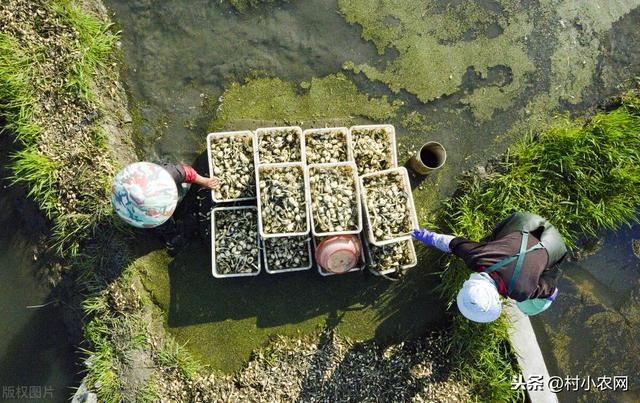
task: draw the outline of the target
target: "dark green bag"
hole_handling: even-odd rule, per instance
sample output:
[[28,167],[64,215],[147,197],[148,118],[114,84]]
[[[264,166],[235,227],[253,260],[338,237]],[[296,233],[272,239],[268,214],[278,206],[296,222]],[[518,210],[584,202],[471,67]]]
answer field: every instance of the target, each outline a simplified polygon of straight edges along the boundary
[[538,215],[527,212],[517,212],[508,217],[497,224],[488,240],[493,240],[501,238],[506,235],[514,232],[527,231],[538,238],[546,250],[549,257],[548,268],[560,262],[564,258],[567,253],[567,248],[558,230],[549,222]]

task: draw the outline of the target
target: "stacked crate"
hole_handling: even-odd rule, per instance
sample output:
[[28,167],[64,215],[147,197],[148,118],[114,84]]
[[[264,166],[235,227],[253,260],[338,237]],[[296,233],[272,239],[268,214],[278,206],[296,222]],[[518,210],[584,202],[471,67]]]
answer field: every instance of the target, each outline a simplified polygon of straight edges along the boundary
[[[330,236],[353,234],[360,236],[363,246],[359,264],[350,271],[358,271],[367,266],[375,275],[384,275],[416,265],[416,257],[410,231],[399,234],[381,234],[375,227],[375,212],[368,208],[367,178],[402,178],[395,187],[400,187],[407,200],[405,213],[413,228],[417,223],[407,171],[397,167],[395,131],[392,125],[369,125],[361,126],[301,130],[298,126],[257,129],[254,133],[250,131],[212,133],[207,136],[210,174],[221,178],[220,189],[211,192],[214,203],[226,205],[212,210],[212,272],[215,277],[232,277],[258,275],[263,265],[258,257],[256,267],[245,268],[237,273],[219,273],[216,262],[216,216],[237,209],[254,211],[257,223],[256,241],[260,246],[266,272],[272,274],[308,270],[313,266],[313,251],[323,239]],[[302,188],[302,194],[293,196],[273,191],[269,184],[288,171],[287,179],[295,178]],[[241,156],[216,149],[217,144],[228,144],[229,139],[242,140],[246,146],[251,145],[250,155]],[[294,207],[299,211],[290,224],[280,225],[279,217]],[[333,182],[327,184],[326,179],[338,176],[345,180],[340,186]],[[243,171],[243,176],[239,180],[224,169]],[[246,180],[247,165],[253,167],[254,178],[250,181]],[[350,208],[327,209],[325,204],[343,206],[347,201]],[[334,275],[316,264],[318,272],[324,276]],[[344,224],[333,225],[337,215],[346,220]],[[243,159],[230,163],[223,159],[228,156]],[[227,206],[231,204],[253,204],[241,206]],[[254,256],[247,260],[253,265]]]

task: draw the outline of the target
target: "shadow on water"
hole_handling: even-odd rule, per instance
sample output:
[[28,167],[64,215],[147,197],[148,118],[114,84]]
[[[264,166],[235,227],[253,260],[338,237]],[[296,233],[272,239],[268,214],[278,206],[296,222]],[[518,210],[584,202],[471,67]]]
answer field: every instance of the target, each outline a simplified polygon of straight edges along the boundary
[[[80,370],[74,363],[74,348],[68,341],[65,327],[61,319],[62,313],[60,306],[51,306],[30,310],[23,306],[18,307],[28,312],[23,315],[29,315],[28,321],[22,325],[18,331],[10,331],[11,337],[0,359],[0,384],[4,386],[24,386],[35,387],[47,401],[67,401],[73,393],[73,388],[80,382],[81,376],[77,375]],[[34,390],[32,397],[37,396]],[[18,399],[23,401],[28,399]]]
[[[421,256],[421,265],[409,271],[402,282],[391,282],[366,271],[339,276],[321,277],[314,268],[307,271],[277,275],[262,273],[255,277],[216,279],[211,274],[210,237],[206,231],[211,222],[203,216],[212,208],[207,190],[193,187],[177,210],[170,225],[159,231],[162,238],[170,244],[181,244],[181,248],[174,249],[175,257],[162,265],[149,265],[146,270],[146,283],[158,304],[168,312],[167,325],[180,342],[188,344],[216,368],[233,369],[249,358],[251,351],[267,342],[273,334],[296,335],[315,335],[324,326],[335,330],[340,334],[360,340],[374,339],[382,343],[406,340],[423,334],[430,329],[445,324],[444,305],[433,291],[440,279],[432,273],[434,255]],[[206,154],[202,154],[192,166],[203,175],[207,171]],[[229,340],[238,340],[229,352],[223,354],[215,347]]]
[[257,327],[261,328],[298,323],[312,317],[324,314],[334,314],[338,311],[359,310],[366,306],[373,307],[381,303],[380,297],[389,284],[363,275],[355,275],[327,278],[321,278],[316,271],[293,273],[281,276],[262,275],[251,278],[212,279],[210,268],[210,258],[207,250],[198,247],[189,249],[176,258],[169,268],[169,274],[171,285],[171,302],[169,312],[169,326],[185,326],[194,324],[255,317]]
[[[18,186],[9,186],[9,173],[6,169],[8,156],[16,150],[17,145],[10,141],[10,136],[2,136],[0,143],[0,204],[3,208],[0,212],[0,295],[0,323],[4,324],[0,336],[0,384],[3,388],[1,400],[11,399],[11,390],[6,388],[13,388],[13,397],[19,401],[31,401],[28,397],[44,396],[46,401],[67,401],[72,393],[71,387],[79,383],[78,368],[75,364],[74,348],[64,323],[62,306],[57,303],[58,297],[44,281],[43,270],[47,262],[44,254],[36,261],[34,257],[34,251],[39,241],[47,232],[47,223],[35,204],[26,197],[26,191]],[[27,394],[19,394],[18,387],[27,387]],[[39,308],[26,307],[47,305]]]

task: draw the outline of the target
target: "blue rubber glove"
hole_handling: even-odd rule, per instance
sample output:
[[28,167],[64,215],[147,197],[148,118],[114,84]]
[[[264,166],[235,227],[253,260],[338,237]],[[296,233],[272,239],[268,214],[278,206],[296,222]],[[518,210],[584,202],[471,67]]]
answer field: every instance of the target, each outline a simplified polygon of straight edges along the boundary
[[436,248],[445,253],[450,253],[449,243],[454,239],[454,236],[441,234],[429,231],[425,229],[414,229],[412,232],[412,236],[416,239],[428,245]]
[[425,229],[414,229],[412,232],[412,236],[413,238],[430,246],[434,246],[434,232],[429,231]]

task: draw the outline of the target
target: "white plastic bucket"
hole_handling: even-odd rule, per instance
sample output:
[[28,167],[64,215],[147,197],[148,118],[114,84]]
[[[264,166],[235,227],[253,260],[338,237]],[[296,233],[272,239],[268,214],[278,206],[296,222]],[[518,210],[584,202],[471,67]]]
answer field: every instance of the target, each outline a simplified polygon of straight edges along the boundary
[[[257,164],[255,160],[256,144],[256,138],[254,133],[250,131],[235,131],[231,132],[225,132],[209,133],[207,136],[207,143],[208,161],[210,177],[215,176],[213,162],[211,157],[212,147],[212,140],[217,138],[230,137],[245,137],[243,136],[251,137],[253,152],[249,157],[255,169]],[[217,203],[225,203],[250,200],[253,200],[257,197],[246,197],[223,199],[216,198],[215,190],[211,190],[212,200]],[[222,182],[220,186],[224,185]]]
[[256,244],[258,247],[258,253],[256,257],[256,263],[258,267],[258,271],[249,273],[232,273],[226,274],[218,273],[216,267],[216,249],[215,244],[216,236],[215,217],[217,212],[221,211],[251,209],[256,210],[256,206],[239,206],[237,207],[217,207],[212,210],[211,219],[211,247],[212,253],[212,273],[213,277],[218,278],[246,277],[253,276],[257,276],[260,272],[262,267],[260,257],[260,239],[258,234],[256,231]]
[[[304,171],[305,165],[302,163],[281,163],[279,164],[270,164],[258,165],[255,172],[256,174],[256,191],[258,215],[258,226],[261,238],[270,238],[292,236],[307,236],[310,232],[309,206],[310,202],[307,196],[307,191],[308,185]],[[260,181],[261,172],[268,169],[273,169],[275,168],[294,168],[299,170],[300,177],[303,182],[304,189],[303,194],[305,201],[305,205],[302,211],[305,216],[306,226],[304,231],[287,233],[266,233],[263,226],[261,194],[259,185]]]
[[[363,223],[361,206],[360,189],[358,177],[357,168],[354,162],[342,162],[338,163],[331,163],[307,165],[305,168],[306,183],[305,190],[307,194],[306,199],[310,202],[308,203],[312,232],[314,236],[327,236],[349,234],[357,234],[361,232],[363,228]],[[354,202],[356,203],[357,227],[352,230],[329,232],[320,232],[316,230],[313,211],[313,201],[311,195],[311,187],[310,180],[312,170],[317,170],[338,168],[341,167],[349,167],[352,172],[353,182],[355,191],[354,198]]]
[[404,235],[382,240],[376,239],[371,223],[371,214],[368,209],[367,196],[368,198],[367,190],[364,185],[364,179],[375,176],[382,176],[392,174],[400,174],[402,179],[403,185],[407,194],[407,210],[412,224],[411,228],[417,228],[419,225],[413,199],[411,187],[407,170],[403,167],[393,168],[388,170],[371,173],[360,176],[360,183],[363,207],[364,208],[368,232],[369,240],[371,243],[377,246],[381,246],[404,240],[411,239],[411,235],[410,230]]

